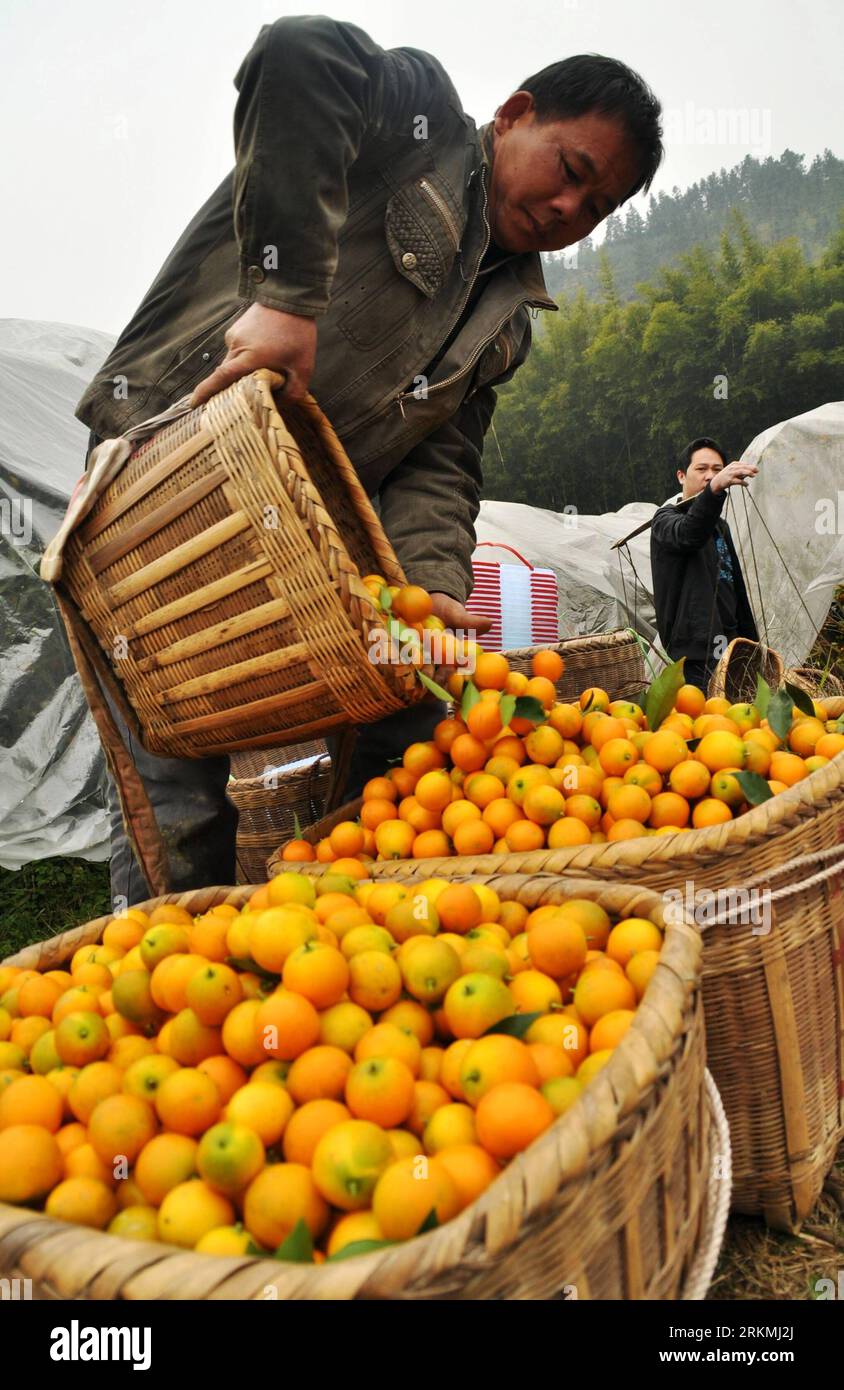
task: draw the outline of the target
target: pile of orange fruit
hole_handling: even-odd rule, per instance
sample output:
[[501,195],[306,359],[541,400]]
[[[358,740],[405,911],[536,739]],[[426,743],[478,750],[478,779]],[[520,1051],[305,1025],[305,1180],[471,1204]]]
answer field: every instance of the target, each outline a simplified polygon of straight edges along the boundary
[[195,918],[177,906],[131,909],[105,926],[101,941],[78,948],[64,968],[44,972],[0,965],[0,1201],[36,1206],[52,1217],[120,1234],[217,1254],[284,1253],[284,1243],[305,1230],[316,1261],[407,1238],[455,1216],[482,1193],[506,1165],[572,1104],[625,1035],[660,956],[662,932],[648,919],[612,920],[598,904],[582,898],[530,910],[516,901],[502,901],[490,887],[432,879],[413,887],[369,881],[359,861],[349,860],[320,879],[289,871],[255,890],[241,910],[223,904]]
[[[786,741],[780,739],[754,705],[707,697],[694,685],[681,686],[672,709],[655,730],[649,730],[643,709],[632,701],[614,700],[603,689],[585,689],[575,703],[560,702],[555,684],[563,673],[563,660],[551,649],[533,656],[531,677],[511,669],[505,655],[476,649],[471,688],[465,676],[452,675],[448,689],[463,712],[439,722],[430,741],[411,743],[399,764],[367,782],[358,819],[339,823],[314,846],[299,837],[281,849],[285,862],[331,861],[352,856],[363,862],[446,856],[471,856],[584,845],[710,826],[729,821],[749,809],[738,772],[758,773],[774,795],[787,789],[844,750],[844,732],[817,701],[811,716],[795,711]],[[509,714],[508,697],[533,697],[534,715]],[[470,687],[475,702],[465,700]]]

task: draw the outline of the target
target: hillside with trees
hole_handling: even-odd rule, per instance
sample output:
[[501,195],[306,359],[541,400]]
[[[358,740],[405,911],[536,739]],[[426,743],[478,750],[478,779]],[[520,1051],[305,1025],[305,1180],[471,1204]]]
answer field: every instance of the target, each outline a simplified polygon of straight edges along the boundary
[[651,195],[644,216],[634,200],[623,210],[607,219],[603,244],[597,248],[590,238],[577,245],[575,266],[564,264],[571,251],[543,256],[546,281],[551,295],[574,294],[582,287],[591,298],[600,295],[601,251],[606,251],[620,299],[632,298],[640,281],[649,279],[695,244],[715,250],[733,210],[739,209],[759,241],[767,246],[794,235],[810,259],[816,259],[837,228],[839,210],[844,204],[844,162],[827,150],[806,168],[804,157],[787,149],[778,159],[757,160],[749,156],[733,168],[714,173],[685,190]]
[[776,422],[841,397],[844,378],[844,217],[820,254],[813,259],[794,235],[767,246],[739,209],[727,216],[716,247],[697,243],[637,289],[636,298],[626,300],[619,287],[609,248],[597,256],[597,292],[559,296],[560,312],[548,315],[524,367],[498,393],[498,406],[484,447],[485,496],[558,510],[572,504],[585,514],[612,510],[637,499],[659,503],[676,490],[671,467],[680,448],[695,435],[712,435],[736,459],[754,436]]

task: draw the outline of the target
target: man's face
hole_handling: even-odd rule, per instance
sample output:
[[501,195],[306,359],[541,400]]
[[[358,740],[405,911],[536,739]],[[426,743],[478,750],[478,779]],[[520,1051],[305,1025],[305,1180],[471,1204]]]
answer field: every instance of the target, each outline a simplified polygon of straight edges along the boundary
[[512,95],[497,113],[494,124],[494,150],[488,214],[494,242],[511,252],[554,251],[571,245],[588,236],[597,224],[613,212],[638,180],[641,168],[636,153],[618,120],[593,112],[574,118],[537,121],[531,95],[523,92]]
[[677,471],[677,476],[682,485],[683,497],[688,498],[694,496],[703,490],[707,484],[724,466],[720,455],[714,450],[708,447],[703,447],[693,452],[687,472]]

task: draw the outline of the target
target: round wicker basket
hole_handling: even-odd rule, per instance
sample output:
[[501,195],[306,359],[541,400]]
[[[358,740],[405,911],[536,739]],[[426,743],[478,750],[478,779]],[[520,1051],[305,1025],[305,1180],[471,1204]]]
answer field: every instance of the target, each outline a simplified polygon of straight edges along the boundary
[[[567,1113],[515,1160],[473,1205],[443,1227],[398,1246],[339,1262],[315,1266],[284,1264],[265,1259],[211,1257],[154,1243],[135,1242],[56,1221],[26,1209],[0,1205],[0,1271],[32,1280],[37,1296],[67,1298],[242,1298],[341,1299],[362,1298],[653,1299],[700,1298],[711,1274],[723,1230],[723,1192],[729,1184],[729,1153],[705,1084],[705,1047],[699,985],[701,935],[683,918],[668,920],[659,896],[634,886],[513,876],[487,878],[500,894],[533,907],[576,895],[593,898],[614,914],[647,916],[665,930],[661,958],[632,1025],[606,1065]],[[12,962],[45,970],[58,965],[78,946],[98,939],[109,919],[102,918],[21,951]],[[242,905],[251,889],[209,888],[144,904],[147,909],[166,899],[199,913],[222,901]]]
[[[552,648],[564,659],[565,669],[556,684],[559,699],[564,702],[576,700],[584,689],[595,686],[605,689],[613,700],[630,698],[641,693],[647,684],[641,648],[635,637],[628,630],[619,630],[611,633],[590,635],[562,640]],[[531,675],[531,657],[541,648],[532,647],[508,650],[504,654],[513,670]]]
[[[567,849],[458,858],[403,860],[372,865],[373,878],[423,879],[432,876],[455,878],[498,872],[580,876],[611,882],[633,881],[691,903],[705,924],[703,976],[709,1063],[729,1117],[733,1145],[735,1209],[750,1214],[762,1213],[770,1225],[794,1232],[815,1204],[844,1130],[844,753],[808,777],[729,823],[703,829]],[[761,931],[753,921],[715,920],[714,904],[746,902],[749,913],[770,913],[770,930]],[[338,821],[356,817],[360,803],[350,803],[305,833],[314,843]],[[267,862],[268,875],[291,868],[320,874],[324,865],[286,866],[277,853]],[[833,718],[844,712],[844,700],[825,701]]]
[[726,697],[733,703],[745,701],[752,702],[756,697],[757,676],[762,676],[773,690],[782,684],[785,672],[784,663],[778,653],[762,644],[743,638],[737,638],[730,642],[717,665],[709,683],[708,692],[710,697]]

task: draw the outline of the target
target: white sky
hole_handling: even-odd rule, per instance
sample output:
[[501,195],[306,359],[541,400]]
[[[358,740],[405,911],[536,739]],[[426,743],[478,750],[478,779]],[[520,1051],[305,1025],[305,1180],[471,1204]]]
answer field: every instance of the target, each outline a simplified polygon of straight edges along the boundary
[[[305,7],[261,0],[0,0],[0,179],[5,210],[0,245],[0,316],[64,321],[119,333],[184,226],[232,165],[233,77],[262,24]],[[709,172],[739,162],[746,154],[778,156],[786,146],[810,158],[828,146],[841,156],[841,55],[844,50],[844,6],[840,0],[525,0],[507,4],[500,0],[345,0],[330,12],[360,25],[385,47],[405,45],[429,50],[440,58],[478,125],[533,71],[575,52],[604,52],[637,68],[659,96],[668,115],[668,157],[653,189],[684,188]]]

